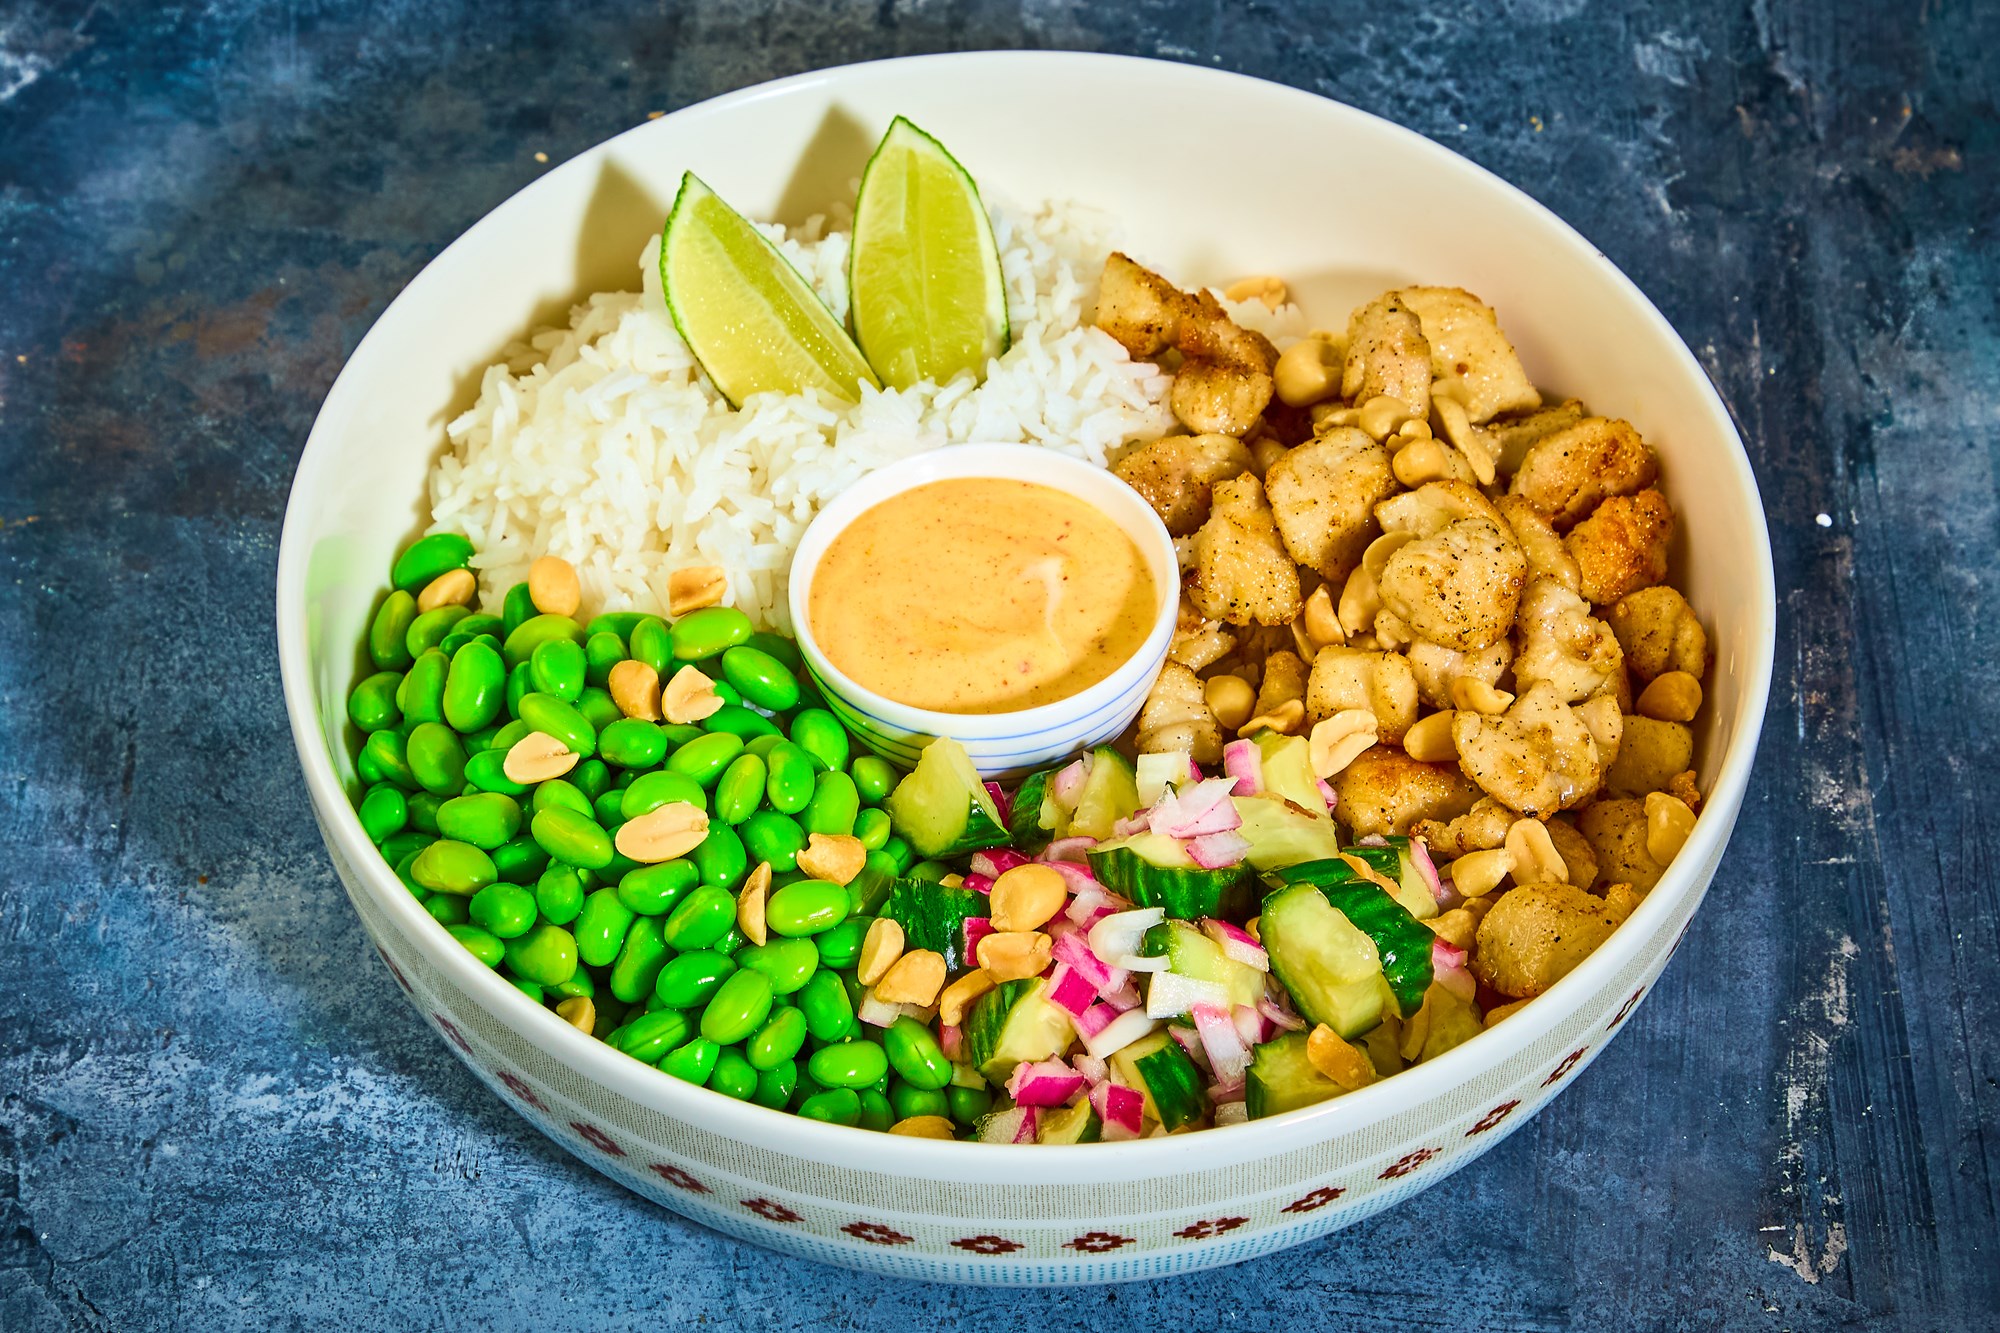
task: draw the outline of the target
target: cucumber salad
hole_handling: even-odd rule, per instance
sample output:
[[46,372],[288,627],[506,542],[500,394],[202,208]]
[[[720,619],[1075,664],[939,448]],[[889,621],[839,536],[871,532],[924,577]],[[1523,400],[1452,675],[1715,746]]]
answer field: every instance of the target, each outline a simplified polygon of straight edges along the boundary
[[[746,220],[690,174],[651,260],[661,286],[577,309],[595,344],[552,334],[488,377],[487,391],[529,403],[534,435],[504,436],[513,406],[468,414],[434,480],[433,530],[398,555],[361,647],[367,666],[346,700],[360,826],[426,913],[532,1003],[630,1057],[730,1098],[870,1131],[1005,1144],[1111,1142],[1252,1121],[1338,1098],[1472,1040],[1557,984],[1630,916],[1689,838],[1700,812],[1694,730],[1712,653],[1696,613],[1668,581],[1673,522],[1654,452],[1631,424],[1540,394],[1486,304],[1459,288],[1402,286],[1358,307],[1340,331],[1314,330],[1276,277],[1187,292],[1107,245],[1094,251],[1051,211],[1026,242],[936,140],[898,119],[864,176],[851,231],[804,242]],[[1062,401],[1064,373],[1124,403],[1089,450],[1156,510],[1182,556],[1182,607],[1166,663],[1125,736],[1005,784],[983,781],[963,745],[943,735],[905,772],[864,749],[828,708],[779,617],[788,546],[835,479],[803,498],[788,479],[851,448],[894,456],[942,442],[952,404],[986,393],[961,426],[1057,446],[1015,400]],[[653,453],[702,463],[589,508],[573,478],[625,476]],[[662,407],[604,408],[612,393],[655,392]],[[745,549],[743,523],[790,515]]]

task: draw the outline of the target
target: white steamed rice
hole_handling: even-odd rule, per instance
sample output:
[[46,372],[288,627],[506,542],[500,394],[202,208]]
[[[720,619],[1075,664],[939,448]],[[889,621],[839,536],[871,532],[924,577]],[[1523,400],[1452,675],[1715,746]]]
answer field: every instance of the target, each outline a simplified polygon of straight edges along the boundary
[[[654,238],[640,258],[644,291],[594,294],[573,310],[569,328],[539,331],[485,373],[476,405],[448,425],[450,449],[431,473],[432,531],[460,531],[472,541],[489,611],[540,554],[562,555],[578,569],[588,608],[663,612],[669,572],[686,565],[719,565],[728,575],[728,601],[762,625],[788,630],[787,575],[795,546],[818,509],[867,471],[920,451],[967,441],[1036,443],[1103,465],[1126,445],[1163,434],[1175,424],[1165,402],[1171,378],[1086,323],[1104,261],[1116,244],[1107,217],[1091,209],[1056,202],[1025,213],[996,207],[993,216],[1013,327],[1012,345],[977,386],[968,378],[864,395],[853,407],[812,396],[765,396],[733,411],[702,374],[664,309]],[[797,231],[763,228],[838,316],[845,319],[848,234],[814,219]],[[1283,307],[1277,320],[1255,303],[1231,307],[1241,320],[1275,335],[1295,332],[1296,307]]]

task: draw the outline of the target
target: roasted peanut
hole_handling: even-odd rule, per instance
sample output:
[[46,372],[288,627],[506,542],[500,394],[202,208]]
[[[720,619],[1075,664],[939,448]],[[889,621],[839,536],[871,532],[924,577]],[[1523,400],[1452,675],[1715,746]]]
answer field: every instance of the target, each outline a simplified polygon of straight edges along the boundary
[[582,603],[578,574],[573,565],[561,557],[545,555],[534,561],[530,567],[528,581],[531,601],[539,612],[573,617]]

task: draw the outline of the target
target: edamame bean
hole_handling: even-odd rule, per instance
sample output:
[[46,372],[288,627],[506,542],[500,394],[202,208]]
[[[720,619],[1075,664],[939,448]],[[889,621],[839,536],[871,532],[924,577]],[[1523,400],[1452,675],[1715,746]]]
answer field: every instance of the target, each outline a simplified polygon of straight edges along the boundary
[[666,919],[663,933],[667,943],[676,950],[702,949],[714,944],[727,934],[735,920],[735,901],[733,895],[720,886],[706,885],[698,887],[684,896]]
[[503,794],[513,798],[527,794],[527,787],[508,777],[505,772],[506,752],[489,746],[469,755],[466,762],[465,775],[467,782],[484,792]]
[[691,1028],[688,1019],[678,1011],[668,1009],[647,1012],[611,1031],[605,1039],[611,1046],[648,1064],[658,1064],[667,1053],[685,1043]]
[[396,702],[403,719],[408,722],[440,722],[444,720],[443,698],[448,676],[450,659],[440,650],[430,650],[417,657],[398,685]]
[[924,1115],[950,1117],[949,1097],[943,1090],[919,1088],[900,1078],[891,1082],[887,1095],[895,1118],[901,1120]]
[[679,954],[668,961],[658,974],[655,984],[655,994],[664,1006],[677,1009],[693,1009],[705,1005],[738,969],[733,960],[710,950],[695,950]]
[[426,889],[468,897],[498,879],[497,869],[486,852],[469,844],[440,838],[419,852],[410,867],[413,878]]
[[350,693],[347,703],[348,716],[356,728],[367,733],[401,726],[402,716],[396,701],[396,695],[403,679],[402,673],[394,671],[380,671],[365,678],[356,684]]
[[857,1125],[861,1128],[876,1132],[886,1132],[895,1121],[893,1109],[882,1091],[874,1088],[865,1088],[858,1091],[860,1110]]
[[502,794],[482,792],[445,800],[437,812],[438,830],[443,837],[468,843],[489,851],[512,839],[520,829],[522,811],[514,798]]
[[700,872],[694,863],[684,858],[637,868],[620,877],[616,889],[620,900],[635,913],[646,916],[665,916],[698,881]]
[[585,869],[598,870],[611,865],[614,851],[611,836],[592,819],[565,807],[552,806],[536,813],[530,822],[530,832],[535,841],[555,859]]
[[449,933],[481,962],[490,967],[498,967],[504,958],[504,943],[489,932],[475,925],[468,923],[447,926]]
[[851,916],[837,925],[811,937],[823,967],[841,969],[852,967],[857,961],[861,945],[874,917]]
[[670,1053],[660,1061],[659,1068],[664,1072],[699,1086],[708,1083],[721,1049],[715,1043],[707,1038],[696,1037]]
[[579,969],[576,943],[570,932],[557,925],[541,922],[505,943],[506,962],[517,976],[546,987],[566,987],[581,975],[587,995],[591,983],[589,977]]
[[587,895],[575,922],[574,932],[580,960],[587,965],[595,967],[609,966],[614,962],[636,917],[620,900],[614,888],[601,888]]
[[716,823],[709,828],[703,840],[689,855],[698,870],[701,884],[733,889],[742,879],[749,868],[747,852],[741,839],[735,830],[726,824]]
[[438,836],[440,832],[436,814],[443,804],[444,798],[429,792],[419,791],[410,794],[406,799],[412,827],[433,837]]
[[732,925],[731,929],[719,940],[710,947],[717,952],[733,957],[748,943],[743,936],[739,927]]
[[766,920],[769,930],[783,936],[798,937],[813,935],[837,925],[850,914],[851,903],[846,890],[840,885],[827,880],[807,879],[784,886],[771,893],[766,906]]
[[577,699],[575,706],[599,733],[612,724],[625,718],[622,711],[606,690],[596,686],[586,686]]
[[859,1125],[861,1106],[858,1094],[849,1088],[834,1088],[817,1093],[803,1100],[796,1109],[796,1114],[804,1118],[854,1127]]
[[882,1033],[882,1044],[890,1064],[903,1079],[914,1087],[930,1090],[944,1089],[952,1078],[951,1064],[926,1026],[905,1014]]
[[610,786],[610,769],[600,759],[592,758],[579,763],[571,772],[568,781],[593,802]]
[[412,621],[405,640],[407,648],[413,658],[432,648],[437,648],[458,622],[469,614],[468,608],[456,605],[446,605],[422,612]]
[[622,946],[614,961],[609,979],[609,988],[613,996],[629,1003],[653,993],[658,975],[672,953],[663,939],[659,919],[650,917],[638,917],[632,922]]
[[542,917],[553,924],[566,927],[579,917],[587,892],[582,873],[575,868],[553,861],[541,873],[536,882],[535,894],[538,908]]
[[[871,853],[883,848],[892,834],[891,820],[885,811],[872,807],[858,810],[852,832]],[[890,862],[891,871],[893,875],[893,862]]]
[[[772,1109],[784,1110],[793,1096],[798,1081],[798,1071],[795,1061],[788,1058],[768,1068],[759,1068],[756,1093],[753,1098],[756,1104]],[[745,1060],[757,1069],[754,1062]]]
[[474,552],[472,542],[463,535],[452,533],[435,533],[419,539],[404,550],[392,565],[391,582],[396,589],[412,593],[423,588],[440,575],[469,565]]
[[649,768],[661,762],[667,752],[667,743],[658,725],[642,719],[621,717],[604,728],[597,738],[599,752],[606,762],[632,770]]
[[746,1042],[745,1055],[750,1064],[761,1071],[769,1071],[791,1062],[803,1047],[807,1036],[806,1021],[798,1009],[786,1004],[775,1009],[764,1023]]
[[735,955],[736,962],[742,967],[762,972],[771,980],[774,993],[781,996],[793,994],[801,989],[815,973],[819,966],[818,952],[809,940],[775,940],[764,945],[742,947]]
[[585,636],[582,627],[570,617],[552,614],[538,614],[529,618],[507,633],[503,643],[503,658],[510,668],[531,661],[533,653],[543,643],[563,638],[582,648]]
[[813,796],[800,818],[801,825],[809,834],[848,835],[853,833],[859,811],[858,794],[851,779],[846,773],[837,770],[819,774],[816,780]]
[[633,626],[628,635],[630,657],[653,668],[663,681],[670,677],[673,660],[673,654],[670,633],[665,623],[656,616],[644,616]]
[[565,808],[586,816],[591,815],[593,808],[590,799],[581,791],[569,782],[562,779],[550,779],[537,784],[530,802],[532,812],[537,813],[552,807]]
[[[744,702],[740,693],[725,680],[717,680],[712,682],[711,688],[716,697],[722,701],[725,706],[742,707]],[[751,716],[760,716],[753,712]]]
[[597,737],[595,729],[576,707],[551,695],[532,690],[519,701],[518,717],[534,731],[551,736],[579,755],[589,756],[595,753]]
[[[725,702],[724,706],[719,708],[703,722],[709,732],[725,732],[739,736],[747,742],[765,736],[782,739],[782,733],[772,721],[757,713],[736,703]],[[717,691],[720,695],[722,683],[718,682]]]
[[806,835],[797,823],[787,815],[771,810],[759,810],[737,827],[750,856],[756,860],[769,862],[775,872],[788,872],[797,869],[797,854],[807,845]]
[[499,640],[504,637],[504,620],[500,617],[475,611],[457,623],[454,631],[476,637],[491,635],[495,641],[492,646],[499,648]]
[[680,773],[662,771],[639,774],[623,789],[621,811],[625,819],[633,819],[673,802],[684,802],[704,811],[708,808],[707,794],[698,783]]
[[613,667],[627,657],[626,644],[622,637],[612,632],[599,630],[588,633],[584,646],[586,658],[586,678],[589,685],[604,686]]
[[760,631],[751,634],[745,643],[770,655],[795,674],[803,670],[803,660],[795,641],[770,632]]
[[853,759],[849,769],[863,803],[872,806],[881,804],[894,788],[898,780],[895,769],[885,760],[876,755],[861,755]]
[[716,606],[696,610],[676,621],[670,631],[673,657],[682,662],[696,662],[713,657],[745,642],[754,629],[747,615],[733,608]]
[[542,642],[532,652],[527,663],[533,690],[573,704],[586,685],[587,663],[585,650],[568,638],[557,638]]
[[370,660],[379,670],[407,670],[414,657],[406,645],[409,629],[417,614],[415,597],[409,591],[397,590],[388,594],[372,619],[367,638],[367,644]]
[[788,815],[800,814],[810,802],[814,789],[815,771],[810,757],[797,746],[787,741],[774,746],[765,760],[767,768],[766,796],[772,808]]
[[501,635],[503,640],[537,614],[530,587],[525,580],[512,586],[503,598]]
[[796,708],[800,700],[800,688],[797,680],[779,661],[768,654],[740,643],[722,653],[722,669],[727,680],[739,690],[747,701],[775,712]]
[[412,729],[407,743],[406,754],[411,773],[426,790],[442,796],[456,795],[464,785],[466,756],[458,737],[451,729],[441,723],[425,722]]
[[508,981],[519,991],[539,1006],[545,1003],[546,993],[543,987],[536,983],[517,977],[509,976]]
[[459,649],[451,659],[443,696],[444,720],[460,732],[477,731],[491,724],[500,713],[505,701],[507,671],[500,654],[482,641],[476,640]]
[[755,1095],[760,1075],[739,1052],[724,1049],[719,1054],[707,1085],[712,1090],[739,1101],[748,1101]]
[[503,881],[486,886],[472,896],[468,906],[471,921],[503,941],[523,935],[534,925],[537,910],[533,895],[521,887]]
[[972,1126],[991,1109],[993,1095],[989,1089],[967,1087],[954,1084],[948,1087],[945,1091],[953,1121],[963,1126]]
[[728,765],[745,747],[741,738],[729,733],[707,733],[678,747],[666,760],[666,769],[690,778],[705,788],[714,787]]
[[608,789],[593,802],[593,818],[609,832],[615,833],[616,827],[624,822],[622,811],[622,790]]
[[731,1046],[748,1038],[766,1022],[773,1004],[773,993],[768,976],[756,971],[744,969],[731,972],[713,993],[702,1013],[699,1029],[704,1036],[723,1046]]
[[661,730],[668,742],[670,749],[677,749],[691,741],[699,738],[705,733],[702,727],[690,724],[660,723]]
[[892,835],[884,844],[881,850],[893,863],[899,876],[909,873],[915,860],[915,854],[909,843],[898,836]]
[[822,772],[839,772],[847,767],[850,747],[846,730],[832,713],[824,709],[808,708],[799,711],[792,720],[790,731],[791,740],[809,755]]
[[579,966],[567,981],[551,985],[547,987],[551,995],[558,1000],[572,998],[595,998],[596,992],[595,983],[590,973]]
[[524,835],[513,838],[494,849],[490,853],[501,879],[510,883],[525,884],[535,880],[550,865],[550,857],[529,837]]
[[740,824],[756,812],[765,797],[766,769],[764,761],[754,754],[744,753],[732,760],[717,782],[714,813],[717,819],[729,825]]
[[385,860],[397,864],[421,850],[435,840],[435,835],[427,835],[410,827],[402,831],[391,834],[379,846]]
[[392,835],[404,829],[408,820],[407,802],[402,792],[389,783],[377,783],[369,789],[358,808],[359,819],[371,842],[380,846]]
[[[505,699],[506,712],[510,718],[517,718],[520,700],[535,690],[532,668],[530,663],[524,662],[512,666],[509,670]],[[522,734],[526,734],[528,728],[521,722]]]
[[805,1019],[809,1033],[816,1040],[825,1043],[836,1042],[850,1035],[856,1027],[855,1009],[836,972],[822,969],[814,974],[799,991],[796,1003]]
[[751,736],[746,742],[745,751],[767,760],[770,753],[777,745],[785,743],[785,738],[774,729],[771,734]]
[[866,1087],[888,1072],[888,1058],[876,1044],[861,1038],[860,1041],[846,1041],[818,1049],[806,1063],[806,1071],[820,1087]]
[[424,901],[423,906],[427,913],[444,926],[464,925],[470,921],[466,898],[448,893],[433,893]]

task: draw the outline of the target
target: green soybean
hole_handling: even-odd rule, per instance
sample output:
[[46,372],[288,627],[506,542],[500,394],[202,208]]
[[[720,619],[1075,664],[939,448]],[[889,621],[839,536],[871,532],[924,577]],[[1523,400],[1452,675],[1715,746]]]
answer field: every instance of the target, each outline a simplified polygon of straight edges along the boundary
[[782,733],[773,722],[759,714],[738,704],[726,703],[703,722],[709,732],[726,732],[750,741],[760,737],[782,738]]
[[485,851],[469,844],[440,838],[419,852],[411,865],[411,874],[425,889],[468,897],[498,879],[497,869]]
[[[595,982],[588,970],[578,966],[567,981],[553,984],[548,987],[551,994],[559,1000],[571,998],[595,998],[596,992]],[[572,955],[574,946],[572,941]]]
[[745,643],[754,629],[747,615],[733,608],[717,606],[696,610],[676,621],[670,630],[673,658],[683,662],[698,662]]
[[878,808],[866,808],[858,810],[852,831],[866,849],[872,852],[883,849],[892,834],[892,823],[886,812]]
[[391,582],[396,589],[406,592],[419,591],[440,575],[455,569],[464,568],[470,564],[474,551],[471,541],[462,535],[451,533],[435,533],[422,538],[410,545],[392,564]]
[[663,932],[667,943],[677,950],[702,949],[713,945],[727,934],[735,920],[735,900],[728,890],[719,886],[708,885],[699,887],[687,894],[666,918]]
[[754,754],[744,753],[732,760],[717,782],[714,812],[718,820],[730,825],[740,824],[754,814],[763,802],[766,782],[766,766],[763,760]]
[[495,640],[493,645],[497,650],[500,638],[504,635],[504,621],[501,617],[474,611],[456,624],[455,632],[475,637],[490,636]]
[[841,979],[834,971],[821,969],[814,974],[798,992],[796,1003],[805,1018],[810,1035],[816,1040],[825,1043],[838,1041],[852,1034],[856,1025],[855,1010]]
[[793,1096],[799,1075],[796,1062],[788,1058],[768,1068],[763,1068],[746,1059],[753,1067],[758,1069],[757,1088],[752,1100],[758,1105],[779,1110],[785,1109]]
[[[742,707],[744,701],[740,693],[725,680],[712,681],[711,690],[726,706]],[[752,716],[759,716],[753,713]]]
[[627,657],[626,644],[622,637],[607,630],[588,632],[584,645],[587,684],[603,687],[608,680],[611,669]]
[[630,656],[650,667],[665,681],[670,675],[673,662],[673,653],[670,633],[665,623],[656,616],[644,616],[633,626],[628,635]]
[[487,931],[473,924],[467,923],[448,926],[448,932],[465,948],[488,967],[498,967],[504,959],[504,943]]
[[595,752],[597,739],[595,728],[575,706],[551,695],[532,690],[521,698],[518,709],[519,718],[533,730],[551,736],[579,755],[590,756]]
[[788,872],[797,869],[797,854],[806,847],[807,837],[797,822],[786,815],[772,810],[760,810],[737,827],[751,857],[770,863],[775,872]]
[[525,934],[534,924],[537,910],[533,894],[515,884],[498,882],[481,889],[469,900],[468,909],[471,921],[503,941]]
[[442,723],[425,722],[412,729],[407,742],[406,754],[411,772],[426,790],[439,795],[456,795],[464,786],[466,756],[458,735]]
[[356,765],[365,778],[376,780],[386,780],[407,791],[413,791],[420,785],[408,762],[406,740],[399,731],[386,730],[368,734]]
[[647,1012],[611,1031],[605,1039],[613,1047],[648,1064],[658,1064],[668,1052],[680,1046],[687,1040],[691,1028],[688,1019],[678,1011],[669,1009]]
[[404,720],[410,722],[440,722],[444,720],[443,699],[449,672],[450,658],[441,650],[432,649],[418,656],[398,684],[396,703]]
[[909,874],[916,859],[914,851],[907,841],[898,836],[892,835],[884,844],[881,850],[893,863],[899,875]]
[[853,781],[846,773],[836,770],[818,774],[812,798],[799,818],[802,826],[809,834],[849,835],[854,832],[859,812],[859,798]]
[[679,954],[667,962],[657,975],[655,993],[661,1004],[674,1009],[692,1009],[705,1005],[738,969],[732,960],[711,950],[694,950]]
[[574,932],[580,961],[595,968],[609,966],[614,962],[636,917],[622,902],[613,888],[601,888],[587,895],[575,920]]
[[804,1118],[853,1127],[860,1123],[861,1103],[857,1093],[848,1088],[833,1088],[812,1095],[801,1101],[795,1113]]
[[919,1089],[941,1090],[951,1082],[952,1067],[938,1043],[925,1025],[905,1014],[882,1033],[882,1045],[890,1064],[905,1081]]
[[611,779],[609,768],[600,759],[590,758],[578,764],[569,775],[569,781],[592,802],[609,787]]
[[468,924],[467,898],[447,893],[434,893],[423,904],[425,911],[441,924],[447,927]]
[[838,772],[848,767],[850,746],[846,730],[832,713],[824,709],[808,708],[795,713],[790,728],[790,739],[809,755],[823,772]]
[[465,842],[489,851],[512,839],[519,830],[522,818],[519,804],[512,797],[502,794],[482,792],[445,800],[437,812],[438,831],[443,837]]
[[702,1013],[699,1029],[704,1036],[724,1046],[732,1046],[748,1038],[762,1027],[771,1012],[774,994],[768,977],[757,971],[745,969],[732,972],[713,993]]
[[597,738],[598,751],[607,763],[632,770],[649,768],[661,762],[667,751],[667,742],[659,727],[653,723],[642,719],[621,717],[604,728]]
[[515,583],[503,598],[501,632],[503,640],[538,613],[533,601],[531,588],[526,581]]
[[506,751],[488,746],[468,756],[465,768],[465,781],[484,792],[501,794],[511,797],[526,795],[527,787],[508,777],[505,771]]
[[554,640],[566,640],[582,648],[585,636],[582,627],[570,617],[552,614],[538,614],[527,619],[508,632],[503,642],[503,657],[509,667],[531,662],[533,653],[544,643]]
[[555,859],[584,869],[597,870],[607,868],[612,862],[614,851],[611,836],[592,819],[565,807],[553,806],[535,813],[530,823],[530,832],[535,841]]
[[546,993],[543,987],[536,983],[514,976],[507,976],[508,982],[538,1006],[545,1004]]
[[755,1095],[759,1079],[758,1071],[737,1051],[725,1049],[720,1051],[707,1085],[711,1090],[739,1101],[748,1101]]
[[458,650],[451,659],[443,696],[444,720],[460,732],[478,731],[491,724],[500,713],[505,702],[507,671],[499,653],[482,641],[474,640]]
[[698,783],[680,773],[662,771],[639,774],[622,790],[621,813],[625,819],[632,819],[671,803],[684,802],[704,811],[708,808],[707,794]]
[[990,1110],[994,1098],[990,1089],[966,1087],[954,1084],[945,1089],[952,1119],[962,1126],[972,1126]]
[[774,993],[783,996],[800,991],[816,973],[820,962],[818,952],[808,939],[784,939],[740,949],[734,958],[741,967],[761,972],[770,979]]
[[523,835],[511,839],[492,850],[490,854],[501,879],[514,884],[527,884],[537,879],[548,867],[551,858],[530,837]]
[[616,887],[619,899],[635,913],[645,916],[665,916],[699,880],[699,869],[690,860],[676,859],[635,869],[621,877]]
[[744,843],[733,828],[725,824],[712,824],[703,839],[689,855],[697,868],[701,884],[733,888],[741,881],[749,868],[748,856]]
[[872,806],[881,804],[894,788],[898,780],[895,769],[886,760],[874,755],[862,755],[855,758],[850,765],[850,775],[864,804]]
[[580,972],[576,942],[570,932],[557,925],[541,922],[506,942],[506,963],[517,976],[546,987],[566,987],[581,975],[587,988],[590,984],[588,974]]
[[776,659],[790,671],[796,673],[803,669],[803,661],[796,642],[790,639],[770,632],[760,631],[751,634],[745,643],[749,646],[764,652]]
[[362,732],[367,733],[393,728],[401,724],[402,716],[396,701],[396,695],[403,679],[402,673],[384,670],[368,676],[356,684],[348,697],[347,710],[350,721]]
[[408,820],[408,810],[406,798],[400,790],[388,783],[377,783],[369,789],[358,807],[360,821],[371,842],[380,845],[392,835],[404,829]]
[[876,1088],[863,1088],[858,1093],[860,1110],[857,1123],[858,1127],[876,1132],[886,1132],[895,1122],[894,1110],[884,1093]]
[[773,747],[765,760],[767,768],[766,796],[772,808],[788,815],[796,815],[803,811],[810,802],[814,792],[815,772],[811,758],[801,749],[788,741]]
[[586,686],[577,699],[575,707],[598,732],[623,719],[624,714],[617,704],[605,690],[596,686]]
[[592,635],[602,632],[609,632],[617,635],[622,639],[628,639],[633,629],[640,621],[649,618],[645,612],[603,612],[592,618],[586,626],[587,633]]
[[727,680],[739,690],[747,701],[775,712],[795,708],[800,700],[800,689],[797,679],[776,658],[755,648],[744,646],[739,639],[738,646],[728,647],[722,654],[722,669]]
[[421,850],[435,840],[435,835],[428,835],[413,829],[407,828],[402,831],[390,834],[380,845],[381,853],[385,860],[397,864]]
[[537,904],[542,917],[555,925],[566,926],[577,920],[583,906],[587,890],[582,873],[573,867],[552,862],[537,878],[535,892]]
[[809,1031],[803,1015],[797,1008],[787,1005],[776,1008],[762,1025],[746,1040],[745,1053],[748,1062],[761,1071],[770,1070],[791,1061],[804,1046]]
[[430,792],[418,791],[406,797],[412,827],[434,837],[441,834],[436,815],[446,799]]
[[887,1094],[895,1117],[898,1121],[919,1116],[950,1117],[950,1106],[947,1094],[941,1089],[919,1088],[902,1079],[892,1080]]
[[608,831],[615,831],[616,827],[624,822],[622,810],[622,790],[610,789],[601,794],[593,803],[593,819]]
[[773,728],[772,734],[751,736],[746,742],[745,751],[762,759],[768,759],[769,754],[777,745],[785,743],[785,738]]
[[809,936],[836,926],[850,914],[851,902],[845,888],[829,880],[805,879],[772,891],[766,906],[767,927],[777,934],[790,937]]
[[414,596],[407,591],[397,590],[388,594],[372,619],[367,636],[367,648],[371,662],[380,670],[407,670],[415,656],[408,649],[407,638],[411,624],[418,615]]
[[456,605],[446,605],[422,612],[411,622],[405,641],[408,652],[414,657],[439,646],[458,622],[469,614],[468,608]]
[[705,734],[702,727],[690,724],[660,723],[662,733],[667,739],[669,746],[676,749]]
[[562,779],[551,779],[538,783],[530,802],[532,811],[537,813],[549,808],[564,808],[585,816],[591,815],[593,810],[590,798],[569,782]]
[[719,940],[709,947],[727,956],[735,957],[748,943],[738,926],[732,925],[729,931]]
[[727,733],[707,733],[680,746],[666,759],[666,769],[690,778],[705,788],[714,787],[727,767],[744,749],[744,742],[740,737]]
[[578,698],[586,684],[587,662],[585,651],[569,638],[555,638],[542,642],[532,651],[527,664],[533,690],[572,703]]
[[857,962],[861,945],[874,918],[865,916],[851,916],[839,924],[811,937],[822,966],[839,969],[850,968]]
[[664,1072],[699,1086],[707,1084],[721,1050],[716,1043],[704,1037],[696,1037],[671,1052],[660,1061],[659,1068]]
[[654,992],[657,978],[672,952],[663,938],[659,919],[639,916],[632,923],[613,963],[608,986],[613,996],[629,1003]]

